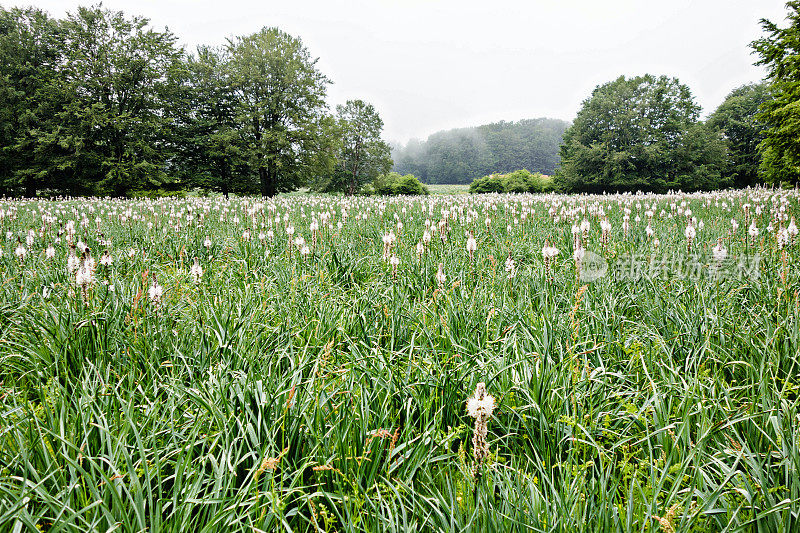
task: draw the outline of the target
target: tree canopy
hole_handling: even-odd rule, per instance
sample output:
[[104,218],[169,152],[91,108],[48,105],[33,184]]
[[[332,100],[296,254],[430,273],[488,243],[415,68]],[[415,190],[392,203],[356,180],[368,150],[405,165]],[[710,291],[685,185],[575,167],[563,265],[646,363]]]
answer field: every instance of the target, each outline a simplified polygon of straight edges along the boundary
[[340,191],[350,195],[357,193],[362,187],[380,175],[388,172],[392,166],[390,147],[381,137],[383,122],[373,106],[361,100],[348,100],[345,104],[337,106],[337,113],[332,126],[331,137],[334,141],[335,164],[330,172],[320,174],[314,189],[327,192]]
[[169,193],[194,188],[269,196],[310,184],[323,177],[352,193],[392,166],[388,146],[379,138],[383,124],[375,107],[358,100],[350,100],[332,117],[325,102],[329,79],[317,69],[317,62],[300,39],[273,27],[233,38],[222,48],[202,46],[188,55],[171,32],[154,30],[147,19],[97,7],[80,8],[60,21],[37,9],[0,9],[0,195],[67,194],[124,195]]
[[574,122],[564,134],[561,150],[561,167],[555,178],[559,187],[567,191],[664,191],[670,188],[688,190],[717,188],[728,185],[721,174],[725,159],[725,147],[720,135],[697,120],[700,110],[687,87],[674,78],[647,75],[630,78],[622,77],[597,87],[583,105]]
[[51,150],[61,151],[60,146],[43,146],[43,140],[39,132],[53,127],[52,117],[61,102],[56,100],[62,96],[53,94],[53,86],[59,66],[63,60],[63,33],[59,24],[42,11],[34,8],[6,10],[0,7],[0,188],[3,193],[31,194],[40,186],[47,184],[51,167]]
[[332,82],[316,68],[316,62],[300,40],[276,28],[264,28],[260,32],[231,40],[228,45],[230,82],[238,97],[238,125],[247,140],[247,155],[251,165],[258,172],[261,195],[273,196],[278,192],[293,190],[304,183],[324,168],[327,162],[318,149],[322,141],[321,128],[326,108],[325,99],[327,85]]
[[757,185],[763,181],[759,173],[761,155],[758,148],[764,137],[765,125],[758,117],[760,106],[770,98],[770,91],[765,83],[744,85],[732,91],[708,119],[707,124],[715,130],[721,133],[726,142],[728,150],[728,159],[723,171],[724,180],[736,187],[744,187]]

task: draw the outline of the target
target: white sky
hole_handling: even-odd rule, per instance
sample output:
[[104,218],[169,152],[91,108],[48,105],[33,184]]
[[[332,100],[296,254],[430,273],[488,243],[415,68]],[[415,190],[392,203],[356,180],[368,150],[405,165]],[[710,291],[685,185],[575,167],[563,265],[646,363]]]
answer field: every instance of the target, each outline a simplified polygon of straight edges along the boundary
[[[595,86],[622,75],[650,74],[676,76],[691,88],[705,115],[711,112],[734,87],[761,79],[764,70],[751,65],[755,60],[747,44],[761,35],[758,19],[767,18],[784,26],[785,0],[255,0],[105,0],[105,7],[148,17],[156,28],[168,27],[191,50],[198,44],[223,44],[227,37],[255,32],[263,26],[276,26],[302,39],[312,55],[320,58],[318,66],[334,83],[329,89],[330,106],[358,97],[374,104],[385,122],[384,138],[402,143],[413,137],[423,138],[440,129],[543,116],[571,120]],[[5,6],[33,4],[59,16],[91,1],[70,0],[0,0]]]

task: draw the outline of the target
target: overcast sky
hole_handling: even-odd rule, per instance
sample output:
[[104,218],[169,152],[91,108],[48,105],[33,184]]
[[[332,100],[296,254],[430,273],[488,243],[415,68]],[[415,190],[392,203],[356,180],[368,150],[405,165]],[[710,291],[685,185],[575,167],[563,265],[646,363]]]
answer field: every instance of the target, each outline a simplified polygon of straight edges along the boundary
[[[103,6],[148,17],[156,28],[168,27],[191,50],[198,44],[223,44],[227,37],[251,33],[265,26],[276,26],[302,39],[312,55],[319,58],[318,66],[334,83],[329,90],[330,106],[358,97],[374,104],[385,122],[384,138],[401,143],[413,137],[424,139],[435,131],[496,121],[548,117],[572,120],[594,87],[622,75],[653,74],[675,76],[691,88],[705,115],[713,110],[734,87],[763,78],[763,69],[752,66],[755,59],[747,45],[760,35],[760,17],[783,23],[786,11],[782,0],[339,0],[106,0]],[[34,4],[57,16],[88,3],[75,0],[1,1],[5,6]]]

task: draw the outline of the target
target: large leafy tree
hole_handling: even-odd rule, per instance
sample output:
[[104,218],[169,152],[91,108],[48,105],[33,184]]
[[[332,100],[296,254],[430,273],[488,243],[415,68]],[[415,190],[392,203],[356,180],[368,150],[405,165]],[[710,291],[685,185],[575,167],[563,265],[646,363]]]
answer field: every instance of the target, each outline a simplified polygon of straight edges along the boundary
[[56,115],[59,127],[49,130],[48,135],[68,151],[58,162],[58,167],[71,172],[79,191],[123,195],[138,190],[146,190],[165,185],[169,181],[163,169],[172,154],[169,138],[174,125],[170,108],[176,99],[182,68],[182,50],[176,46],[176,38],[168,31],[160,32],[148,27],[148,20],[140,17],[126,18],[123,13],[95,7],[79,9],[64,22],[66,34],[66,57],[59,76],[61,94],[71,95],[68,104]]
[[231,40],[227,46],[229,75],[238,100],[237,119],[248,146],[247,154],[251,165],[258,172],[261,195],[270,197],[279,192],[292,190],[304,184],[329,164],[329,151],[323,149],[326,139],[323,128],[326,107],[325,100],[327,86],[330,82],[316,67],[317,60],[312,58],[300,39],[292,36],[276,28],[264,28],[260,32]]
[[800,0],[787,1],[789,26],[782,28],[766,19],[761,19],[761,25],[767,35],[753,42],[751,46],[761,56],[757,64],[767,66],[767,79],[769,83],[772,97],[763,103],[759,117],[767,126],[764,139],[760,146],[762,155],[761,168],[767,181],[774,183],[800,183]]
[[372,105],[360,100],[349,100],[343,105],[338,105],[334,133],[336,152],[335,166],[319,189],[327,191],[342,191],[349,195],[353,195],[360,190],[363,185],[374,180],[378,176],[390,171],[392,164],[389,145],[381,139],[383,121]]
[[745,85],[732,91],[709,118],[707,122],[709,126],[722,133],[728,148],[728,162],[723,173],[737,188],[756,185],[762,181],[759,175],[759,168],[761,161],[761,155],[758,148],[764,138],[765,124],[757,117],[760,106],[770,99],[769,88],[763,83]]
[[571,127],[565,132],[561,152],[561,167],[557,175],[557,183],[563,190],[597,192],[606,190],[625,191],[639,190],[662,191],[672,187],[688,190],[715,188],[726,184],[721,181],[720,172],[724,163],[725,151],[720,136],[698,122],[699,108],[687,87],[674,78],[647,75],[630,78],[622,76],[613,81],[597,87],[583,105]]
[[44,142],[42,133],[50,130],[55,126],[53,116],[63,103],[54,87],[63,58],[63,33],[61,24],[42,11],[34,8],[5,10],[0,6],[0,189],[3,194],[33,196],[40,188],[53,187],[58,170],[53,160],[61,149],[58,144]]
[[196,53],[186,58],[186,82],[184,90],[178,132],[175,144],[178,155],[176,167],[176,172],[181,175],[185,186],[221,191],[227,197],[229,192],[254,192],[258,188],[250,177],[251,173],[245,158],[246,148],[237,120],[238,100],[229,79],[227,64],[228,58],[225,50],[201,45]]

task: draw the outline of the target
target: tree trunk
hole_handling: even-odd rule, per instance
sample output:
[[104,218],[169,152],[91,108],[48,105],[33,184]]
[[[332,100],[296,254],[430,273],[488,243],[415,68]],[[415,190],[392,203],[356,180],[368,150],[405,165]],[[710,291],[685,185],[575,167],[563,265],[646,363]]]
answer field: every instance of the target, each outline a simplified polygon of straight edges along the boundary
[[268,197],[268,181],[269,179],[267,173],[267,167],[261,166],[258,170],[259,174],[261,193],[262,197]]
[[277,177],[277,170],[274,159],[270,159],[267,163],[266,174],[266,181],[262,183],[262,195],[270,198],[276,195]]
[[229,194],[230,184],[231,179],[229,168],[227,161],[223,160],[221,163],[221,168],[220,173],[222,180],[222,191],[226,200],[229,198]]
[[34,180],[29,178],[25,180],[25,186],[24,184],[25,189],[24,194],[26,198],[32,198],[36,196],[37,189],[36,184]]

